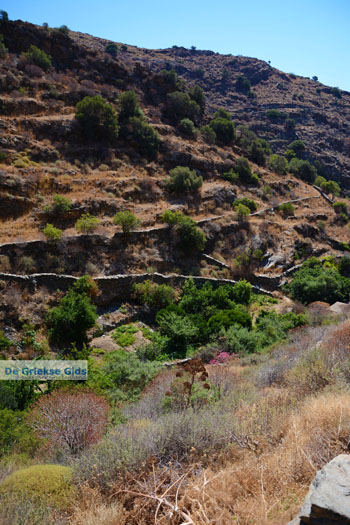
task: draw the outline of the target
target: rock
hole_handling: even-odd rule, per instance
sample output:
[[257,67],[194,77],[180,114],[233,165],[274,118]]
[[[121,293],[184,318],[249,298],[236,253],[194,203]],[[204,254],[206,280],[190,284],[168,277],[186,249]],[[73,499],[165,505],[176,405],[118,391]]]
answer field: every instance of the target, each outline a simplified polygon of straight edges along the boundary
[[309,491],[299,514],[289,525],[304,525],[308,524],[321,525],[350,525],[350,455],[342,454],[335,458],[321,469],[316,475],[310,486]]
[[330,310],[335,313],[339,313],[340,314],[345,313],[349,313],[350,309],[350,304],[341,302],[337,302],[330,306]]

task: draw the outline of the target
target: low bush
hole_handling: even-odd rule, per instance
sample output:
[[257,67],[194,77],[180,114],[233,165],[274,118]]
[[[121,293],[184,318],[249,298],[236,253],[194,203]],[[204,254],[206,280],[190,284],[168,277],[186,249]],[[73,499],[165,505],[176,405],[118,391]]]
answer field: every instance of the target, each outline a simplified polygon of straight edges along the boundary
[[257,207],[257,203],[254,200],[247,197],[242,197],[244,198],[239,198],[234,201],[233,203],[233,207],[235,208],[239,205],[241,204],[248,208],[252,213],[256,211],[258,206]]
[[178,193],[183,193],[194,192],[198,191],[203,184],[203,178],[197,175],[195,170],[191,170],[187,167],[178,166],[169,172],[170,178],[166,182],[166,189],[171,192]]
[[113,220],[114,224],[121,226],[122,228],[123,233],[127,234],[131,232],[133,229],[141,224],[141,222],[133,213],[128,210],[127,210],[123,212],[117,212],[115,215]]
[[287,173],[288,169],[288,163],[287,159],[283,156],[275,154],[274,154],[270,156],[269,164],[269,168],[274,172],[280,175],[284,175]]
[[32,455],[39,446],[38,440],[31,430],[30,426],[26,422],[26,415],[24,412],[14,411],[6,408],[0,409],[0,457],[7,454],[16,452],[19,453],[24,453]]
[[110,54],[111,56],[116,57],[118,52],[118,48],[117,44],[113,43],[111,43],[107,45],[105,49],[106,53]]
[[205,234],[198,228],[195,221],[181,212],[173,212],[167,209],[162,216],[162,220],[171,226],[173,226],[179,238],[179,246],[186,251],[202,251],[204,248],[206,240]]
[[211,145],[215,144],[216,140],[216,134],[214,130],[209,125],[205,125],[200,128],[200,131],[204,141]]
[[250,215],[250,210],[248,207],[241,203],[240,203],[235,206],[235,209],[237,217],[238,220],[242,221],[247,217]]
[[166,116],[170,118],[173,122],[177,123],[186,118],[196,123],[200,117],[201,113],[201,109],[197,102],[191,98],[187,92],[176,91],[172,93],[168,93],[164,110]]
[[129,346],[133,344],[136,340],[134,334],[139,331],[134,325],[130,324],[131,325],[125,325],[117,327],[112,333],[112,338],[116,341],[118,345],[124,348]]
[[69,199],[62,195],[55,194],[53,197],[53,201],[51,205],[44,207],[44,211],[54,215],[64,216],[66,214],[70,211],[72,207],[72,203]]
[[164,308],[175,302],[175,289],[168,285],[164,284],[159,285],[149,280],[144,281],[146,282],[134,284],[134,292],[136,300],[143,304],[155,309],[159,309]]
[[137,144],[139,148],[143,153],[153,159],[157,154],[160,148],[161,144],[161,139],[157,131],[142,118],[138,117],[130,117],[130,122],[132,129],[133,137]]
[[47,240],[52,243],[55,243],[61,240],[62,234],[62,230],[53,226],[53,225],[49,223],[48,222],[46,226],[43,230],[43,232]]
[[185,135],[191,138],[195,138],[197,134],[197,132],[194,124],[190,119],[186,118],[184,119],[183,119],[179,122],[178,127],[179,131]]
[[75,114],[76,119],[80,122],[83,135],[90,140],[103,139],[114,142],[118,136],[119,130],[117,115],[112,105],[107,103],[101,96],[98,95],[94,96],[87,96],[77,103]]
[[46,53],[35,45],[31,45],[28,50],[28,51],[23,54],[27,61],[30,63],[40,67],[41,68],[45,71],[47,71],[51,65],[51,57]]
[[76,230],[84,234],[88,234],[94,232],[98,226],[100,222],[98,218],[92,215],[88,212],[86,212],[76,221],[75,226]]
[[131,117],[143,118],[143,113],[140,106],[136,93],[131,90],[123,93],[119,96],[118,101],[120,106],[119,117],[120,122],[128,121]]
[[231,144],[235,137],[235,129],[230,114],[224,114],[219,110],[215,115],[213,120],[210,121],[209,126],[214,132],[216,136],[216,140],[226,145]]
[[253,173],[251,169],[250,165],[247,159],[242,157],[237,160],[233,168],[234,172],[237,173],[241,182],[247,184],[257,185],[259,181],[257,174]]
[[299,178],[311,184],[315,181],[317,174],[316,168],[308,161],[299,159],[294,157],[289,164],[289,171],[295,175]]
[[6,505],[6,500],[11,498],[20,502],[24,499],[30,500],[34,503],[44,503],[49,507],[53,507],[61,510],[68,508],[71,503],[74,496],[74,489],[72,479],[72,471],[70,467],[58,465],[35,465],[30,467],[21,469],[11,474],[0,483],[0,498],[5,500],[1,503]]
[[285,218],[294,215],[295,209],[292,203],[281,203],[283,204],[279,205],[278,210]]

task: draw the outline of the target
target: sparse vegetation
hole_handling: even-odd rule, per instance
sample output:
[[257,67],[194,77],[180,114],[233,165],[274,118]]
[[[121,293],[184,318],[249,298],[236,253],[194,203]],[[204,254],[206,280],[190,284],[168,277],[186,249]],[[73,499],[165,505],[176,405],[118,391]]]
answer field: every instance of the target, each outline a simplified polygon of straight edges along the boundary
[[31,45],[28,50],[28,51],[24,53],[24,56],[29,63],[37,66],[41,68],[45,71],[47,71],[51,65],[51,57],[44,51],[40,49],[36,46],[35,45]]
[[140,225],[141,223],[139,219],[131,212],[127,210],[123,212],[117,212],[113,220],[114,224],[118,225],[122,227],[123,233],[127,234],[136,227]]
[[92,233],[95,231],[99,224],[99,219],[88,212],[86,212],[76,221],[75,226],[76,230],[81,233],[86,234]]

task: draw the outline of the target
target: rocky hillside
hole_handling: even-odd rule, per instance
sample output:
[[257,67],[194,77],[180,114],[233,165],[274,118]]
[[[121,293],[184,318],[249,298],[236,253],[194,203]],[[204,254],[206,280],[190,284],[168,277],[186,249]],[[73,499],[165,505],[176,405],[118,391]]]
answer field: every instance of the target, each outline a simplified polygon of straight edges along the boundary
[[[346,140],[350,95],[321,86],[315,81],[280,72],[258,60],[179,48],[152,51],[119,44],[117,52],[105,52],[110,42],[70,31],[47,29],[19,21],[2,21],[0,29],[5,49],[0,67],[1,90],[0,99],[1,152],[0,177],[1,206],[0,243],[0,269],[6,282],[11,279],[8,274],[55,274],[106,276],[160,273],[165,276],[175,274],[234,280],[243,275],[258,287],[274,292],[285,281],[289,270],[311,255],[342,254],[349,249],[346,204],[341,210],[334,208],[331,196],[290,173],[277,174],[269,168],[269,153],[283,153],[291,142],[301,138],[305,144],[303,159],[319,160],[318,173],[341,180],[343,193],[347,191],[349,153]],[[76,116],[76,106],[84,97],[99,95],[119,113],[120,134],[114,142],[97,136],[87,139]],[[169,107],[169,96],[180,92],[189,99],[195,85],[202,87],[205,96],[191,136],[182,129]],[[204,234],[205,243],[200,249],[184,251],[179,242],[179,231],[164,224],[162,214],[167,210],[182,212],[193,220]],[[142,133],[155,133],[156,149],[150,151],[132,129],[131,121],[123,121],[119,97],[130,90],[135,92],[145,118]],[[217,108],[229,110],[236,127],[236,139],[211,141],[198,128],[210,123]],[[169,170],[179,166],[191,169],[204,182],[198,191],[177,193],[168,190]],[[139,222],[127,238],[114,221],[115,213],[130,210]],[[28,49],[33,45],[46,53],[52,62],[41,67],[28,57]],[[96,224],[90,230],[77,228],[77,221],[87,213],[95,217]],[[240,159],[246,156],[247,180],[235,174]],[[48,223],[58,230],[59,243],[44,235]],[[235,208],[242,198],[250,205],[248,217]],[[54,195],[65,198],[68,207],[64,212],[54,204]],[[251,154],[255,146],[259,155]]]

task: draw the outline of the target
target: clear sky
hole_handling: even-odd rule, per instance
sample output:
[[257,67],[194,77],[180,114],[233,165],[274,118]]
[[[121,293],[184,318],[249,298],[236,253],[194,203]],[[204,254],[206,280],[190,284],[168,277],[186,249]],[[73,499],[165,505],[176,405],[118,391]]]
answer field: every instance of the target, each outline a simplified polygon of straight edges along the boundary
[[322,83],[350,91],[350,71],[349,62],[350,40],[350,0],[181,0],[97,0],[0,0],[0,8],[8,12],[10,20],[19,19],[38,24],[46,22],[53,28],[65,24],[71,29],[116,41],[148,48],[163,48],[175,45],[189,47],[193,45],[200,49],[208,49],[225,54],[249,56],[271,61],[271,65],[286,72],[311,77],[316,75]]

